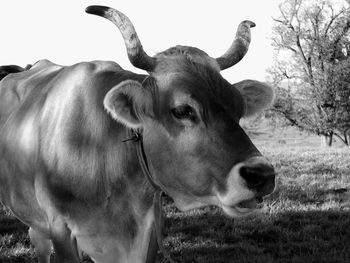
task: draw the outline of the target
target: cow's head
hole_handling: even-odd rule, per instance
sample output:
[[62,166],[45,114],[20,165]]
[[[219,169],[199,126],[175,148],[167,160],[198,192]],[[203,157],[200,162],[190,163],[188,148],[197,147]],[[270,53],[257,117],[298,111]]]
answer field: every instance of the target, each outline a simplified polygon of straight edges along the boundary
[[124,81],[109,91],[104,100],[105,106],[113,118],[130,128],[139,128],[143,130],[146,155],[151,165],[151,171],[157,182],[174,200],[178,208],[186,210],[207,205],[216,205],[222,207],[227,214],[233,216],[241,216],[253,211],[264,196],[272,192],[274,188],[275,173],[273,167],[259,152],[240,126],[238,121],[243,117],[248,117],[266,108],[273,101],[273,90],[267,85],[257,81],[247,80],[231,85],[221,76],[220,71],[232,66],[242,59],[248,49],[250,41],[250,28],[255,24],[247,20],[240,24],[234,42],[224,55],[215,59],[208,56],[205,52],[193,47],[176,46],[158,54],[154,57],[148,56],[143,49],[132,23],[125,15],[118,11],[107,7],[92,6],[87,8],[87,12],[105,17],[117,25],[123,36],[130,61],[134,66],[148,71],[149,75],[142,84],[132,80]]

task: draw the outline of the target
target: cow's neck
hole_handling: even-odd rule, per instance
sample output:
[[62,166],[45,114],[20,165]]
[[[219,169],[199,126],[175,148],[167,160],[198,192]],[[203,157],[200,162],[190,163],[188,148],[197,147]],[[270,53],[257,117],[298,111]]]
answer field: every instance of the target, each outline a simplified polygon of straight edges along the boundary
[[[153,199],[155,191],[143,172],[137,156],[137,144],[132,141],[121,142],[129,137],[128,130],[121,130],[117,137],[119,145],[115,148],[109,149],[110,155],[108,156],[115,156],[115,160],[110,160],[107,164],[118,169],[115,174],[110,173],[108,177],[108,183],[103,194],[105,197],[92,206],[91,214],[96,214],[93,226],[102,224],[105,230],[97,229],[91,232],[90,228],[86,229],[82,229],[78,226],[77,236],[81,236],[86,234],[91,236],[85,239],[78,237],[77,239],[81,249],[89,255],[97,262],[149,263],[154,262],[157,250],[157,245],[156,236],[153,232],[154,224],[154,210]],[[111,150],[116,150],[113,155]],[[113,166],[116,162],[119,166]],[[105,238],[108,234],[111,238]]]
[[[114,226],[104,229],[108,234],[112,233],[110,238],[106,238],[104,233],[99,229],[88,239],[77,238],[82,250],[92,257],[96,262],[131,263],[149,263],[154,262],[157,250],[157,246],[156,237],[154,233],[155,208],[153,204],[153,197],[154,191],[140,169],[138,169],[131,174],[127,174],[122,183],[120,182],[111,188],[111,194],[106,202],[101,209],[101,217],[96,219],[105,221],[104,226]],[[120,197],[120,187],[119,183],[124,186],[123,190],[124,194]],[[133,166],[139,166],[134,161]]]
[[129,156],[129,165],[138,168],[131,176],[131,174],[127,176],[128,180],[129,193],[133,196],[133,200],[130,203],[130,208],[133,212],[134,221],[137,226],[137,233],[135,237],[130,240],[131,249],[128,257],[129,261],[127,262],[154,262],[158,246],[157,247],[156,233],[154,228],[155,226],[155,216],[159,214],[159,204],[154,202],[155,193],[159,190],[152,181],[152,176],[149,171],[147,157],[143,154],[142,135],[128,131],[125,143],[131,148],[129,152],[132,154],[132,157]]
[[[130,222],[122,225],[114,225],[114,229],[109,229],[112,234],[117,229],[118,235],[109,235],[110,233],[106,233],[106,234],[99,232],[92,236],[85,237],[82,235],[77,235],[78,246],[96,262],[99,263],[103,262],[110,263],[153,263],[156,255],[156,245],[153,233],[154,217],[154,210],[152,205],[143,216],[143,218],[139,217],[143,214],[135,215],[134,220],[128,220],[134,221],[135,225],[131,227]],[[122,236],[120,232],[128,231],[134,227],[136,231],[131,238],[128,234]]]
[[154,207],[152,206],[147,212],[145,216],[138,224],[138,233],[132,243],[130,253],[128,257],[128,262],[146,262],[147,258],[153,257],[156,251],[154,251],[154,240],[154,236],[152,236],[152,232],[154,224]]
[[[148,252],[147,262],[153,262],[155,257],[156,250],[157,244],[163,256],[171,263],[174,262],[170,256],[164,248],[162,244],[162,236],[161,232],[162,224],[162,199],[163,191],[159,185],[155,181],[153,176],[150,171],[147,156],[144,150],[143,140],[143,136],[142,131],[136,130],[131,130],[129,133],[130,138],[129,138],[124,141],[131,141],[135,143],[137,157],[142,173],[149,183],[152,187],[154,191],[153,200],[153,216],[154,214],[153,222],[154,220],[153,227],[153,239],[151,235],[148,243],[150,244]],[[156,239],[156,242],[153,240]]]

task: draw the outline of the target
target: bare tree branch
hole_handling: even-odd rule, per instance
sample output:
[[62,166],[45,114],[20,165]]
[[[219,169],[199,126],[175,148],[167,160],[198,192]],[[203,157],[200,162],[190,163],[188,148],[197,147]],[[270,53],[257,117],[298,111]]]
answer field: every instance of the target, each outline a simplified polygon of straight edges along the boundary
[[334,15],[334,10],[332,6],[330,4],[329,7],[331,10],[332,14],[330,20],[325,29],[324,33],[324,37],[326,37],[330,28],[336,19],[345,12],[346,9],[342,9],[338,14]]
[[280,10],[280,16],[272,19],[275,23],[274,31],[275,35],[273,39],[276,50],[291,50],[289,61],[282,63],[277,60],[275,65],[271,71],[275,85],[282,85],[275,88],[278,92],[278,103],[274,105],[274,112],[287,120],[290,124],[309,131],[319,135],[341,134],[349,134],[350,126],[350,73],[350,7],[342,8],[332,6],[325,1],[283,0]]

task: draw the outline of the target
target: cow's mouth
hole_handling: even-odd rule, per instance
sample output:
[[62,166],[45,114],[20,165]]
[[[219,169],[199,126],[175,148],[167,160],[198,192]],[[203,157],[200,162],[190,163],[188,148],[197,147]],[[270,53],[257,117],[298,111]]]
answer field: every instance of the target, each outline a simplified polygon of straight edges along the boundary
[[242,201],[237,204],[236,207],[244,209],[254,209],[258,207],[258,205],[262,203],[263,201],[262,197],[256,197],[258,198],[254,198],[247,200]]
[[261,207],[261,204],[263,201],[262,197],[255,197],[257,198],[247,199],[249,200],[244,200],[233,206],[223,206],[223,210],[230,216],[237,217],[244,216],[252,212]]

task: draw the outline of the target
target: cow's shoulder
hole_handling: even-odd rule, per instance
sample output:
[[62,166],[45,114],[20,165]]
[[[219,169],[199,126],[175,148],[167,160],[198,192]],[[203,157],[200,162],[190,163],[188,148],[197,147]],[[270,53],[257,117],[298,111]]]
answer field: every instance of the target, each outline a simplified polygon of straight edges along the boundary
[[113,122],[103,106],[103,99],[107,92],[125,78],[143,78],[138,75],[124,70],[116,62],[102,61],[93,61],[91,62],[83,62],[62,68],[56,77],[47,85],[51,86],[50,91],[45,98],[45,102],[40,109],[40,155],[41,161],[58,183],[47,181],[47,188],[55,197],[57,207],[64,207],[68,200],[63,197],[70,196],[70,203],[79,203],[80,197],[96,199],[96,195],[103,197],[103,193],[97,193],[105,188],[105,180],[121,170],[122,156],[127,155],[122,153],[124,149],[121,145],[121,141],[126,138],[122,133],[122,126]]

